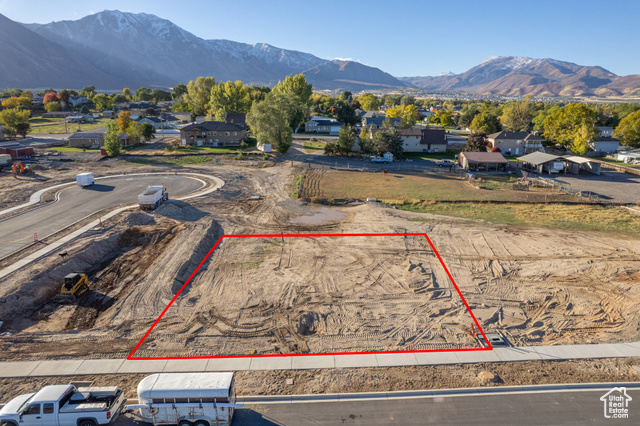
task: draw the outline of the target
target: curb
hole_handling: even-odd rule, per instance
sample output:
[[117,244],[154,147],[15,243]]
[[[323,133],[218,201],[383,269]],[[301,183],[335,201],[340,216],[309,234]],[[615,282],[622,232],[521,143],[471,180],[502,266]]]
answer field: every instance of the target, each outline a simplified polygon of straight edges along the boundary
[[562,391],[594,391],[598,390],[607,391],[614,387],[624,387],[634,389],[640,389],[640,382],[629,382],[625,383],[585,383],[555,384],[520,386],[490,387],[484,387],[449,389],[407,391],[377,392],[303,395],[273,395],[237,397],[237,402],[247,404],[271,404],[294,403],[337,402],[364,401],[369,400],[386,400],[405,399],[474,396],[501,395],[527,393],[542,393]]

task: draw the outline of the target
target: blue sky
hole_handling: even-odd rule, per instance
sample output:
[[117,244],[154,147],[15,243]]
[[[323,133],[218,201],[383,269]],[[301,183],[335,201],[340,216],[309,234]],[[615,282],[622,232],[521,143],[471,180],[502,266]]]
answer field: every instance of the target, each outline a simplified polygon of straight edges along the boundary
[[113,0],[108,1],[74,0],[0,0],[0,13],[15,21],[44,23],[57,20],[76,19],[106,9],[151,13],[169,20],[200,37],[208,39],[223,38],[246,43],[265,42],[279,47],[307,52],[323,58],[350,58],[381,69],[396,76],[433,75],[443,72],[463,72],[492,56],[523,56],[558,59],[585,65],[599,65],[619,75],[640,74],[640,0],[611,0],[607,2],[591,0],[470,0],[442,1],[412,0],[390,1],[369,0],[365,1],[335,0],[312,1],[254,0],[139,0],[135,1]]

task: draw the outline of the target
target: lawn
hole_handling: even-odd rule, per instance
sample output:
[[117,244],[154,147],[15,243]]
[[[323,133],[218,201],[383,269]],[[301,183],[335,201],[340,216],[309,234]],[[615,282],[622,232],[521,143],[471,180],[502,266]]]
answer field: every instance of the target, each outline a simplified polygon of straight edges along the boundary
[[321,141],[314,141],[308,140],[303,142],[303,145],[307,153],[310,153],[317,150],[324,150],[326,143]]
[[64,123],[64,119],[58,118],[53,118],[35,117],[37,118],[32,118],[28,121],[31,125],[38,124],[45,124],[60,123]]
[[[624,210],[593,205],[532,204],[453,203],[421,202],[422,203],[398,203],[392,204],[400,209],[409,211],[481,220],[492,223],[516,225],[575,231],[594,231],[636,236],[640,235],[640,218]],[[421,221],[427,219],[415,218],[413,220]]]
[[[96,153],[100,152],[100,149],[94,149],[75,147],[64,146],[62,147],[52,147],[46,149],[57,151],[63,153]],[[131,145],[133,146],[121,147],[121,151],[130,151],[134,150],[140,146]]]
[[248,150],[252,150],[256,148],[257,142],[256,138],[248,138],[248,147],[244,149],[239,146],[235,147],[212,147],[200,146],[178,145],[172,147],[168,152],[183,153],[235,153],[239,151]]
[[100,129],[105,128],[110,119],[98,119],[93,123],[84,123],[80,124],[76,123],[67,123],[65,130],[65,123],[61,124],[55,124],[48,126],[42,126],[32,127],[29,133],[32,134],[39,134],[43,133],[50,134],[57,134],[74,133],[78,131],[84,131]]
[[456,155],[461,151],[448,149],[446,152],[438,153],[418,153],[410,152],[404,153],[404,156],[409,159],[417,159],[431,161],[439,161],[443,159],[449,159],[454,160]]
[[[512,186],[506,183],[507,177],[488,175],[486,182],[488,189],[478,189],[464,179],[457,176],[444,173],[425,173],[408,175],[373,173],[352,172],[328,170],[322,176],[318,185],[323,197],[341,199],[365,199],[370,197],[393,202],[416,201],[422,200],[465,201],[526,201],[531,202],[546,201],[575,201],[575,198],[561,193],[545,191],[518,191],[503,188]],[[304,184],[314,185],[313,179],[305,179]]]

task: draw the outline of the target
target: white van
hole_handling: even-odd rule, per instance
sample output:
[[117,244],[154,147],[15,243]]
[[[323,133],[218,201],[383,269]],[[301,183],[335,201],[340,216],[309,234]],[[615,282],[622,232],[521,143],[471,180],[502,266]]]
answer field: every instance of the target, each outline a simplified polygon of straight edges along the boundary
[[139,414],[142,419],[155,425],[176,424],[180,426],[204,426],[231,425],[234,408],[244,406],[235,403],[235,387],[233,373],[160,373],[145,377],[138,385],[138,405],[127,406],[127,409],[139,409]]

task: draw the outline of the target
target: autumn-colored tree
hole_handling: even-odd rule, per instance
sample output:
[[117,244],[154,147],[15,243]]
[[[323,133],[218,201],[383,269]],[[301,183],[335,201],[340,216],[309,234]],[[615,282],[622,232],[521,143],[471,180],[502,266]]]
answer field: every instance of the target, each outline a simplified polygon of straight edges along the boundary
[[533,112],[531,102],[527,100],[523,101],[507,104],[500,119],[502,125],[505,130],[514,131],[528,131],[531,125],[531,122],[533,118]]
[[121,111],[117,120],[116,119],[118,127],[118,128],[120,132],[126,132],[132,120],[131,119],[131,113],[127,111]]
[[224,121],[227,113],[248,113],[251,107],[252,102],[249,93],[249,87],[245,85],[240,81],[233,82],[228,80],[227,82],[221,82],[212,88],[210,100],[210,108],[218,121]]
[[1,105],[5,108],[15,108],[23,110],[30,109],[32,105],[31,101],[28,97],[24,97],[11,97],[5,100]]
[[47,93],[44,97],[43,102],[45,104],[49,102],[57,102],[60,100],[55,92],[49,92],[51,93]]
[[215,77],[197,77],[196,81],[190,81],[187,86],[187,92],[183,96],[184,100],[189,104],[190,112],[195,116],[202,116],[206,114],[209,109],[209,105],[212,89],[215,85]]
[[370,93],[365,93],[357,98],[361,105],[361,108],[366,111],[378,111],[380,107],[380,100],[374,95]]
[[499,123],[497,117],[488,111],[483,111],[474,117],[469,128],[474,133],[480,133],[491,134],[497,132]]

